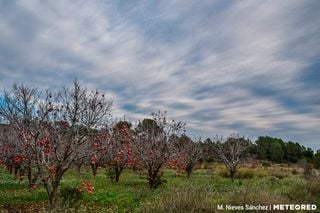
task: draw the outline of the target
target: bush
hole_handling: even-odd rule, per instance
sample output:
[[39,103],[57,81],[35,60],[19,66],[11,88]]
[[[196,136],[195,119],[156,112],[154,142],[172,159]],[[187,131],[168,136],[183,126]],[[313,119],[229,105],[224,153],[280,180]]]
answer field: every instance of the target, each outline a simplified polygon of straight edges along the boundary
[[218,167],[216,170],[217,174],[222,177],[227,178],[231,177],[230,176],[230,174],[228,170],[226,169],[228,168],[222,167]]
[[[253,168],[241,167],[243,168],[239,168],[235,175],[235,178],[244,179],[250,179],[256,177],[263,177],[268,176],[268,172],[265,170],[261,168]],[[230,176],[230,174],[228,170],[224,167],[219,167],[217,170],[219,176],[227,178],[231,177]]]
[[256,168],[255,171],[255,176],[260,178],[264,177],[269,176],[269,174],[267,170],[262,168]]
[[239,169],[235,176],[236,178],[245,179],[250,179],[254,177],[255,176],[254,169],[245,168],[245,167],[243,168],[239,168]]
[[83,191],[77,187],[65,187],[60,189],[60,194],[59,194],[61,206],[64,209],[69,208],[73,208],[78,207],[79,202],[83,197]]

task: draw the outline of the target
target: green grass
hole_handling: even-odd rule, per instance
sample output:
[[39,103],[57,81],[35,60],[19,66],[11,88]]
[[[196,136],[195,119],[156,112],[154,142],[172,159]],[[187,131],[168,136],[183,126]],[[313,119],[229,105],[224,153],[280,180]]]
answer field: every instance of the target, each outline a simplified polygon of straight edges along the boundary
[[[213,172],[208,172],[207,169],[199,169],[195,171],[191,178],[188,179],[185,174],[180,175],[174,170],[165,170],[163,178],[168,182],[153,190],[148,188],[146,177],[141,177],[140,175],[129,170],[125,170],[121,176],[119,184],[112,182],[106,175],[103,169],[99,170],[98,175],[93,177],[89,170],[83,174],[78,174],[75,170],[71,170],[66,173],[61,183],[61,187],[69,186],[74,187],[81,185],[82,182],[89,181],[96,188],[92,194],[85,193],[80,202],[78,210],[82,210],[85,212],[214,212],[218,204],[233,204],[237,205],[248,204],[271,204],[279,202],[300,203],[315,203],[320,209],[320,183],[316,182],[312,183],[305,180],[299,175],[286,175],[281,178],[274,176],[270,173],[263,171],[263,175],[259,175],[262,169],[253,169],[254,174],[252,174],[245,169],[245,175],[238,179],[233,183],[226,177],[220,174],[221,165],[211,165]],[[45,190],[41,185],[33,191],[29,192],[26,179],[21,182],[13,176],[7,173],[4,169],[0,169],[0,209],[13,210],[29,209],[34,212],[39,211],[44,211],[46,207],[47,197]]]

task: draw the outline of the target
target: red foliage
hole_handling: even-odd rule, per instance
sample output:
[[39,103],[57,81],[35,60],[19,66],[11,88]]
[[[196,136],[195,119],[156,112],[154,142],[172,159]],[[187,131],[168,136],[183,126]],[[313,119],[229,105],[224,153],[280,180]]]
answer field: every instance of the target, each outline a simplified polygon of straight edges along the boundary
[[57,168],[54,166],[50,166],[49,165],[48,170],[50,174],[55,174],[57,172]]
[[94,188],[89,181],[85,181],[87,182],[83,182],[82,185],[83,189],[88,193],[93,193],[94,189]]

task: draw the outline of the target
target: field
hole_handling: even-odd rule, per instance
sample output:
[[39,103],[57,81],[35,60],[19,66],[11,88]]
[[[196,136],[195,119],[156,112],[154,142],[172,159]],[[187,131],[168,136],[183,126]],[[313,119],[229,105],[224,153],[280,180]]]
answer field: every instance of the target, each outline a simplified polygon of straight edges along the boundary
[[[238,205],[249,204],[258,205],[277,204],[315,204],[320,208],[320,180],[304,180],[303,170],[297,166],[279,165],[266,166],[258,165],[243,165],[239,170],[236,180],[232,183],[226,171],[222,165],[214,164],[204,164],[198,166],[191,178],[187,178],[185,174],[176,170],[164,169],[162,179],[166,181],[155,190],[148,189],[146,175],[129,170],[125,170],[120,178],[120,182],[116,183],[107,178],[105,169],[101,168],[95,178],[88,168],[83,168],[82,174],[70,169],[64,177],[60,189],[79,186],[83,181],[89,181],[95,188],[93,193],[84,193],[79,201],[71,204],[60,198],[60,209],[68,207],[70,211],[87,212],[217,212],[217,205],[226,204]],[[2,167],[0,173],[0,206],[1,212],[44,212],[47,206],[47,196],[44,188],[40,186],[31,192],[28,191],[28,185],[26,180],[20,181],[9,173]]]

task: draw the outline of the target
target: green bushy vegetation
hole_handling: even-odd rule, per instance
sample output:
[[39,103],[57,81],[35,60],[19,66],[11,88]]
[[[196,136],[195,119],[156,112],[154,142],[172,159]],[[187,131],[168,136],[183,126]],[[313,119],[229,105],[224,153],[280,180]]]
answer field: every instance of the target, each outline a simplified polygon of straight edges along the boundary
[[[238,169],[235,175],[236,178],[243,179],[250,179],[256,177],[264,177],[269,175],[268,171],[265,169],[260,167],[258,168],[254,168],[242,167]],[[227,178],[231,177],[230,176],[229,171],[224,167],[218,166],[217,169],[217,174],[222,177]]]

